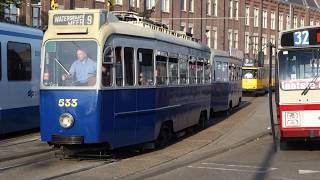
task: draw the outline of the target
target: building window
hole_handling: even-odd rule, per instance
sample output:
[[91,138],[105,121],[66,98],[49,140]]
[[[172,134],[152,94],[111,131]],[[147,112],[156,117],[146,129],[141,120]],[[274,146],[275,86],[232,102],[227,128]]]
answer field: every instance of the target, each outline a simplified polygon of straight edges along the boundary
[[234,48],[237,49],[238,49],[238,32],[234,32]]
[[190,24],[189,22],[189,27],[188,31],[192,36],[194,33],[194,31],[193,24]]
[[297,28],[298,26],[298,20],[297,16],[294,16],[294,28]]
[[228,33],[229,49],[230,50],[233,46],[232,47],[233,44],[233,40],[232,36],[233,36],[232,30],[229,30]]
[[210,27],[206,29],[206,37],[207,45],[210,49],[211,47],[211,32]]
[[271,11],[271,29],[275,29],[275,12],[273,11]]
[[245,37],[245,53],[248,54],[249,54],[250,46],[250,38],[249,34],[246,34]]
[[265,10],[263,10],[263,20],[262,18],[263,22],[262,21],[263,24],[263,28],[267,28],[267,11]]
[[162,0],[161,3],[161,8],[163,12],[169,12],[169,0]]
[[133,7],[139,8],[140,6],[140,0],[130,0],[130,6]]
[[41,18],[40,14],[41,16],[40,12],[41,14],[40,6],[36,5],[32,5],[32,25],[33,27],[37,27],[41,26],[41,20],[40,16]]
[[301,17],[300,22],[300,26],[303,27],[304,27],[304,23],[305,25],[304,21],[304,17]]
[[291,20],[289,15],[287,15],[286,22],[286,29],[291,29]]
[[186,11],[186,0],[180,0],[181,4],[179,5],[181,5],[181,9],[182,11]]
[[269,49],[265,46],[267,46],[267,39],[265,34],[262,38],[262,46],[264,54],[265,56],[267,53],[267,49]]
[[186,28],[185,25],[180,25],[180,31],[186,32]]
[[194,0],[189,0],[189,10],[190,12],[194,12]]
[[284,26],[283,15],[281,12],[279,15],[279,29],[280,31],[284,30]]
[[211,0],[207,0],[207,15],[211,15],[212,13],[212,11],[211,6],[212,8]]
[[254,40],[253,43],[253,54],[258,54],[258,49],[259,37],[258,36],[254,36],[253,39]]
[[245,19],[245,25],[250,26],[250,6],[246,6],[245,15],[246,16]]
[[316,26],[319,26],[320,25],[319,21],[316,21]]
[[232,18],[233,16],[233,0],[229,0],[229,17]]
[[11,81],[30,81],[32,72],[31,71],[31,45],[26,43],[8,42],[7,45],[7,70],[8,80]]
[[254,10],[254,27],[258,27],[259,25],[259,10],[260,9],[256,8]]
[[[276,37],[272,36],[271,35],[270,42],[277,47],[275,43],[275,38]],[[272,48],[272,56],[275,56],[275,48]]]
[[235,2],[235,16],[236,20],[238,20],[239,14],[239,1],[237,0]]
[[310,19],[310,26],[314,26],[315,25],[314,20],[315,19]]
[[152,9],[155,5],[155,0],[146,0],[146,9]]
[[217,29],[215,29],[217,28],[213,29],[212,33],[213,37],[212,42],[213,40],[213,48],[215,49],[219,48],[217,46]]
[[116,4],[121,5],[123,4],[123,1],[121,0],[116,0]]
[[4,18],[7,22],[18,23],[19,23],[19,8],[15,7],[17,6],[13,4],[9,4],[8,8],[5,8],[4,14]]
[[217,12],[218,0],[213,0],[213,8],[212,6],[213,11],[213,15],[216,16],[218,15]]

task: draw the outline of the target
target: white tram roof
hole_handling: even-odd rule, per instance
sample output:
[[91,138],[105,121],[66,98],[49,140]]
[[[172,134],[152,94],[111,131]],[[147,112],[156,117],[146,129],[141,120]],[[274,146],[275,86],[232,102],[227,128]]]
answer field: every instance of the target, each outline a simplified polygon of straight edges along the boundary
[[[117,17],[111,13],[109,13],[102,9],[80,9],[78,10],[53,10],[49,11],[49,26],[46,32],[44,40],[50,39],[63,38],[67,39],[70,38],[95,38],[99,40],[100,45],[104,45],[106,38],[113,34],[127,35],[137,37],[148,38],[152,39],[180,45],[194,49],[200,50],[209,54],[210,50],[206,45],[190,40],[192,38],[183,38],[172,35],[172,33],[179,34],[173,31],[162,28],[157,27],[154,25],[139,21],[127,22],[119,21]],[[91,24],[82,25],[70,23],[68,20],[73,18],[66,18],[66,16],[72,16],[74,15],[92,15],[94,22]],[[56,35],[61,34],[60,37]],[[68,25],[69,23],[72,25]]]
[[158,31],[156,31],[150,28],[142,27],[144,26],[135,25],[130,22],[125,22],[119,21],[117,22],[112,22],[105,25],[105,27],[102,27],[102,31],[109,29],[110,29],[112,33],[120,34],[125,35],[140,37],[154,39],[171,43],[179,44],[180,45],[185,46],[196,49],[201,49],[201,50],[209,52],[210,50],[206,45],[193,41],[171,35]]
[[[0,22],[0,30],[3,31],[19,33],[27,34],[32,35],[38,36],[42,36],[43,34],[42,30],[30,27],[19,25],[12,24],[6,23],[4,23]],[[2,34],[1,31],[0,34]]]
[[225,57],[229,57],[229,53],[225,51],[215,49],[211,49],[211,53],[212,57],[219,56]]

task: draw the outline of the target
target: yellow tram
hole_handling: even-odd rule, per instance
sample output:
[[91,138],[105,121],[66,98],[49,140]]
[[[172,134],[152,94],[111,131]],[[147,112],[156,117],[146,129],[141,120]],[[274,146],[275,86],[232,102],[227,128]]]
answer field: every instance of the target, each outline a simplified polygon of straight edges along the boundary
[[266,68],[262,67],[252,66],[243,66],[242,69],[242,89],[244,93],[264,94],[265,93],[267,92],[268,86],[268,76]]

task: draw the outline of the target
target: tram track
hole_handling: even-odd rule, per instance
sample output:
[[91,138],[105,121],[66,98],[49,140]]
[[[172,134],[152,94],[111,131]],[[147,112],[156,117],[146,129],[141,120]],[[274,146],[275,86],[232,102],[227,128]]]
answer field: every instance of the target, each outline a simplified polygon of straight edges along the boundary
[[[26,167],[29,166],[34,166],[46,163],[50,164],[55,163],[60,164],[62,167],[67,160],[60,160],[52,155],[54,153],[50,147],[50,150],[36,151],[20,156],[17,156],[5,159],[0,159],[0,162],[17,161],[2,167],[0,165],[0,174],[8,171]],[[48,180],[60,178],[64,178],[71,175],[91,170],[110,164],[117,163],[132,156],[141,155],[145,153],[138,153],[132,154],[128,153],[120,153],[113,158],[100,160],[99,159],[95,160],[93,165],[88,163],[93,161],[85,160],[81,160],[74,159],[77,161],[84,163],[86,166],[82,167],[65,171],[42,178]],[[234,109],[230,115],[232,115],[242,109],[250,105],[257,97],[246,97],[246,101],[241,103],[240,107]],[[185,155],[198,150],[206,146],[207,142],[205,144],[196,149],[194,149],[190,152],[178,156],[178,158]],[[13,147],[14,144],[18,146],[24,143],[21,141],[17,143],[11,143]],[[160,166],[161,164],[168,163],[168,161],[165,161],[159,164],[156,164],[152,167]],[[182,138],[186,139],[190,136],[187,135]],[[177,143],[181,139],[169,144]],[[209,126],[214,126],[215,123],[211,124],[210,122]],[[4,144],[0,142],[0,148]],[[21,160],[25,158],[29,158],[26,160]],[[222,118],[222,120],[217,120],[222,121],[226,118]],[[41,158],[36,158],[40,156]],[[153,153],[153,151],[150,152]],[[196,133],[191,133],[194,134]],[[170,161],[175,159],[175,158]],[[126,177],[128,176],[123,176]]]
[[16,137],[4,139],[1,140],[0,138],[0,147],[4,147],[26,143],[28,142],[40,140],[39,135],[40,137],[39,133],[31,133],[33,134],[24,135]]
[[[65,178],[71,175],[75,174],[80,173],[98,168],[112,163],[116,163],[122,160],[123,159],[127,159],[122,157],[122,158],[115,160],[110,160],[106,162],[102,162],[96,165],[90,166],[72,171],[49,177],[43,179],[45,180],[49,180],[61,178]],[[201,149],[211,143],[207,143],[194,150],[190,152],[189,152],[177,157],[172,159],[168,161],[165,161],[159,164],[156,164],[149,168],[153,168],[169,162],[188,154]],[[247,100],[247,102],[243,103],[240,107],[236,108],[232,111],[231,115],[239,110],[248,106],[252,102],[259,97],[249,97]],[[191,135],[189,134],[190,135],[187,135],[183,138],[187,138]],[[124,178],[129,176],[125,176],[124,177],[120,177],[120,178]],[[175,143],[174,141],[173,143],[169,143],[171,144]],[[192,135],[195,133],[190,134]],[[138,153],[137,155],[139,155]],[[122,156],[124,156],[123,154]]]

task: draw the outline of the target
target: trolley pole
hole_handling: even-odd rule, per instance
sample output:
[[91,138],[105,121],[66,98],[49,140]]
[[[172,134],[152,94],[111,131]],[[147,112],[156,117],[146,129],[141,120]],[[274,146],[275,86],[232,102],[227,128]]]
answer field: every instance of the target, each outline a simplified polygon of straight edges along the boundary
[[272,88],[272,51],[274,47],[274,45],[270,42],[268,43],[269,49],[269,86],[268,90],[269,96],[269,105],[270,115],[271,127],[273,139],[274,146],[275,152],[277,149],[277,143],[275,133],[275,128],[273,112],[273,105]]

